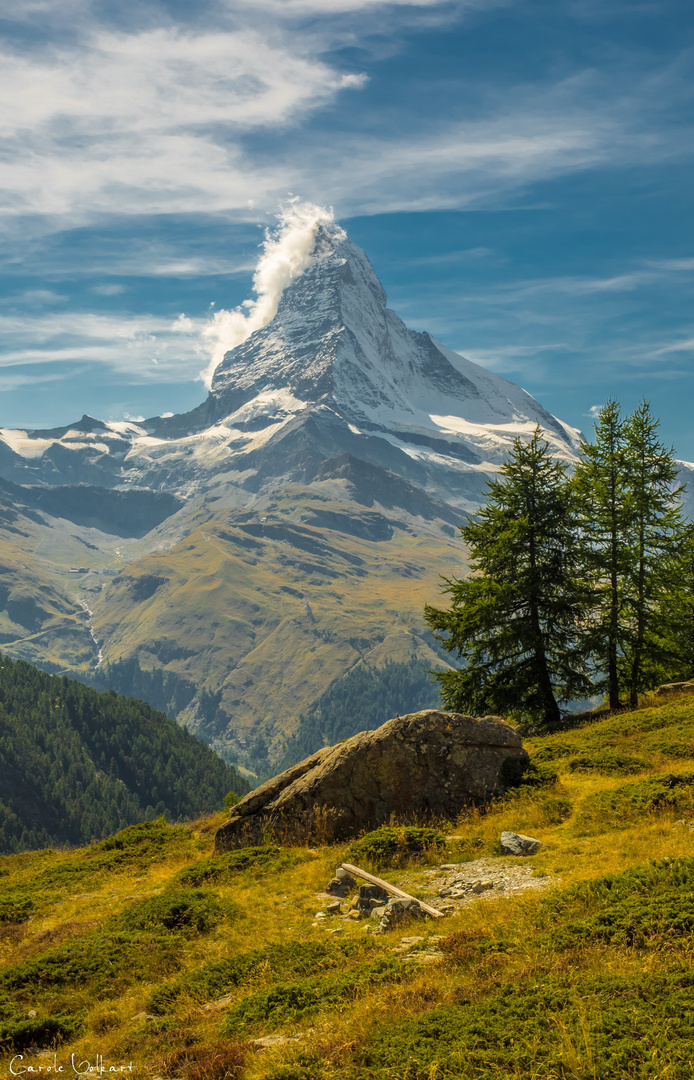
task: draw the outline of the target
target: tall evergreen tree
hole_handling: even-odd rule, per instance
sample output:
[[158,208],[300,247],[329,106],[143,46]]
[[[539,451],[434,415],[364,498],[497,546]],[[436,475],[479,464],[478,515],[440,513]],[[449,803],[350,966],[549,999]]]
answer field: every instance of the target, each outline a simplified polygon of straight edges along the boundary
[[598,668],[605,670],[605,685],[611,710],[620,707],[620,688],[618,660],[624,646],[623,591],[628,562],[628,516],[626,485],[624,421],[617,402],[610,399],[600,412],[595,425],[595,441],[581,444],[581,458],[575,470],[573,479],[582,546],[582,576],[591,591],[590,650],[598,659]]
[[619,709],[623,692],[632,706],[637,704],[639,692],[656,684],[672,670],[677,632],[674,615],[683,585],[682,562],[685,540],[674,452],[657,439],[658,424],[645,400],[627,420],[621,417],[619,404],[609,400],[597,418],[594,443],[583,443],[573,479],[580,529],[583,575],[590,592],[588,628],[592,662],[602,676],[611,709]]
[[564,465],[553,460],[538,427],[529,443],[518,438],[500,472],[502,477],[489,485],[487,502],[475,519],[460,530],[469,547],[473,577],[447,580],[443,590],[453,598],[449,609],[426,606],[425,618],[446,649],[465,661],[463,669],[436,673],[444,705],[455,710],[481,713],[495,711],[537,719],[554,726],[562,719],[558,702],[586,695],[593,688],[586,670],[580,638],[584,617],[584,602],[576,566],[577,554],[571,492]]
[[679,680],[691,680],[694,676],[694,522],[688,521],[684,526],[682,542],[679,546],[677,573],[679,585],[674,598],[668,605],[671,622],[672,654],[672,662],[664,677]]
[[682,486],[676,486],[678,472],[673,448],[665,446],[658,438],[659,421],[651,415],[649,404],[644,399],[626,423],[624,437],[627,496],[626,505],[629,521],[629,552],[626,586],[629,632],[625,643],[624,680],[632,707],[637,705],[639,691],[650,688],[659,677],[663,662],[668,663],[671,646],[670,609],[682,585],[680,551],[685,541],[685,530],[681,508]]

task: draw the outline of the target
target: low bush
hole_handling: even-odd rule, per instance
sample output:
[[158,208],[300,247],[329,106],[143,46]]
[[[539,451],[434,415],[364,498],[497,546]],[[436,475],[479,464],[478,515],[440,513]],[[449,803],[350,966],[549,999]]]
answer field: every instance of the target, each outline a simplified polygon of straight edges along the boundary
[[[191,837],[190,830],[184,826],[167,824],[165,818],[161,817],[151,822],[146,822],[130,826],[92,846],[85,854],[100,865],[137,865],[144,861],[149,862],[158,861],[167,857],[172,848],[189,842]],[[102,858],[107,852],[109,857]]]
[[0,924],[13,924],[27,921],[36,910],[36,904],[32,895],[25,891],[0,893]]
[[128,907],[107,922],[105,926],[133,931],[167,931],[175,933],[192,934],[206,933],[222,920],[236,913],[236,908],[228,902],[222,902],[216,894],[205,890],[180,890],[167,891],[146,899]]
[[585,754],[572,758],[566,763],[570,772],[593,772],[603,775],[628,775],[651,770],[653,766],[652,762],[635,756],[613,752],[605,751],[601,753]]
[[267,845],[258,847],[247,847],[218,856],[214,856],[200,861],[179,871],[173,880],[173,884],[178,885],[197,887],[207,883],[233,880],[239,873],[250,870],[275,873],[296,865],[303,860],[300,853],[284,851],[279,846]]
[[[569,818],[573,811],[572,803],[567,797],[557,792],[557,788],[551,789],[520,786],[509,790],[503,798],[502,805],[513,813],[515,823],[514,828],[544,827],[560,824]],[[499,849],[495,853],[500,854]]]
[[558,779],[557,772],[544,760],[536,757],[527,762],[522,762],[515,758],[508,758],[503,762],[500,772],[501,779],[505,786],[510,789],[521,787],[538,787],[553,784]]
[[3,1050],[18,1053],[31,1047],[39,1046],[56,1045],[75,1036],[80,1028],[79,1020],[74,1016],[49,1016],[41,1018],[26,1018],[0,1021],[0,1041]]
[[320,1080],[324,1075],[325,1060],[321,1055],[299,1051],[291,1062],[279,1064],[264,1074],[263,1080]]
[[226,1035],[237,1035],[245,1028],[267,1023],[275,1025],[298,1021],[324,1007],[333,1009],[343,1007],[379,984],[396,981],[403,976],[403,964],[392,958],[378,958],[372,963],[357,965],[349,970],[338,974],[312,976],[301,980],[278,983],[267,989],[248,995],[237,1002],[227,1011],[222,1032]]
[[261,970],[265,978],[272,981],[306,975],[329,970],[371,953],[375,947],[373,942],[344,940],[339,942],[295,941],[270,945],[263,949],[252,951],[190,971],[184,979],[157,987],[149,997],[148,1010],[158,1016],[170,1011],[182,994],[199,1002],[204,1002],[227,993],[246,982]]
[[694,928],[694,858],[663,860],[584,883],[542,900],[541,910],[549,913],[553,922],[558,924],[550,931],[549,939],[554,946],[569,947],[595,942],[603,942],[618,946],[641,947],[666,944],[690,936]]
[[365,835],[350,845],[347,854],[348,860],[357,863],[366,863],[376,866],[387,864],[392,865],[410,860],[413,855],[421,855],[424,851],[445,849],[446,838],[437,828],[429,827],[401,826],[403,827],[383,827]]
[[10,966],[0,973],[0,990],[14,992],[24,1000],[40,998],[47,993],[56,992],[62,996],[67,988],[88,988],[91,995],[96,998],[115,994],[126,986],[138,981],[149,982],[163,974],[177,963],[180,951],[176,934],[168,933],[156,935],[151,930],[141,933],[96,930],[47,950],[43,954]]
[[631,1077],[641,1080],[691,1080],[691,1048],[694,1037],[694,1010],[691,1005],[694,974],[677,971],[634,977],[613,974],[564,976],[543,973],[521,981],[511,981],[491,992],[462,997],[456,1004],[438,1007],[411,1018],[377,1023],[368,1042],[354,1050],[351,1062],[340,1069],[341,1080],[356,1080],[366,1076],[373,1080],[431,1080],[498,1080],[502,1077],[582,1078],[596,1080]]
[[692,806],[694,801],[692,789],[694,782],[694,773],[661,775],[605,791],[595,793],[587,798],[580,809],[576,823],[578,828],[594,834],[614,828],[627,827],[637,818],[646,814],[670,809],[677,810]]

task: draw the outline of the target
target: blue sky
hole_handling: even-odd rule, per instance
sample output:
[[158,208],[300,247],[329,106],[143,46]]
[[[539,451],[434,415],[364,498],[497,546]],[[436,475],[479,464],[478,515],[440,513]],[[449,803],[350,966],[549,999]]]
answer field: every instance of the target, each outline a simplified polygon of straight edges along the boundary
[[694,461],[694,338],[693,133],[694,10],[689,0],[427,0],[231,0],[100,3],[93,0],[26,0],[0,5],[0,119],[0,426],[45,426],[63,424],[85,412],[108,420],[186,410],[206,394],[198,373],[207,365],[205,326],[216,309],[233,307],[249,296],[262,233],[290,193],[329,207],[370,257],[399,315],[470,358],[520,383],[561,419],[589,431],[592,410],[613,395],[629,410],[645,395],[680,456]]

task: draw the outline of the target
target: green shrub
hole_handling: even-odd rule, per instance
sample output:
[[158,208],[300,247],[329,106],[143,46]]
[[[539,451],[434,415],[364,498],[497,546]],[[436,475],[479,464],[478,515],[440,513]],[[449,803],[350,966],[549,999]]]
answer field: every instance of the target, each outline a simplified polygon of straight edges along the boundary
[[320,1055],[299,1051],[293,1061],[276,1066],[264,1075],[263,1080],[319,1080],[324,1074],[325,1061]]
[[[166,858],[172,848],[182,841],[190,840],[190,831],[184,826],[168,824],[163,816],[151,822],[145,822],[127,827],[88,849],[85,854],[105,863],[139,863],[143,858],[150,861]],[[111,859],[103,860],[99,859],[100,853],[112,853]]]
[[652,769],[652,762],[635,756],[607,751],[601,753],[584,754],[570,759],[567,763],[569,771],[576,772],[595,772],[602,775],[627,775],[642,772]]
[[536,765],[545,764],[549,762],[553,762],[569,756],[575,752],[576,747],[566,742],[562,742],[554,738],[549,737],[546,742],[534,749],[531,760]]
[[221,902],[217,894],[202,890],[180,890],[167,891],[139,902],[127,908],[109,921],[108,926],[136,931],[165,931],[188,934],[206,933],[223,919],[235,913],[235,908],[228,903]]
[[546,761],[536,758],[523,763],[516,758],[508,758],[503,762],[500,772],[501,779],[506,788],[513,789],[520,787],[537,787],[552,784],[558,779],[557,773]]
[[232,879],[241,872],[252,869],[267,872],[277,872],[298,864],[306,857],[300,853],[284,851],[278,846],[268,845],[256,847],[247,847],[221,855],[204,859],[178,872],[172,884],[197,887],[206,883],[225,881]]
[[207,1001],[227,993],[247,981],[257,972],[262,971],[265,977],[273,980],[293,978],[339,967],[355,957],[367,955],[376,947],[369,941],[352,941],[348,939],[339,942],[297,941],[275,944],[199,968],[186,974],[185,978],[157,987],[150,996],[147,1009],[157,1016],[169,1012],[182,993],[199,1002]]
[[694,928],[694,858],[663,860],[583,883],[542,900],[541,910],[550,914],[552,921],[557,924],[550,934],[551,944],[566,947],[599,941],[622,946],[643,946],[668,942],[690,936]]
[[0,893],[0,924],[13,924],[27,921],[36,910],[36,904],[32,895],[22,892]]
[[[501,802],[512,811],[514,818],[520,821],[527,816],[531,816],[533,823],[532,827],[545,826],[560,824],[571,816],[573,809],[572,804],[569,799],[542,786],[536,787],[521,785],[506,792]],[[517,824],[516,828],[531,827]],[[494,852],[499,855],[500,850]]]
[[681,774],[666,774],[591,795],[584,802],[577,817],[577,827],[593,833],[606,831],[612,828],[627,827],[638,817],[650,813],[670,809],[675,810],[693,805],[692,786],[694,782],[694,773]]
[[5,1044],[2,1049],[18,1053],[32,1046],[43,1046],[60,1043],[75,1036],[81,1027],[76,1017],[50,1016],[48,1017],[0,1021],[0,1043]]
[[177,934],[169,932],[155,933],[151,930],[138,933],[114,930],[99,929],[62,943],[37,956],[8,967],[0,973],[0,990],[13,991],[25,997],[35,997],[58,991],[62,997],[66,988],[88,989],[93,997],[108,996],[137,981],[150,982],[177,961],[180,951]]
[[381,983],[398,980],[402,977],[403,964],[388,956],[366,964],[358,965],[345,972],[337,974],[312,976],[298,981],[277,983],[269,988],[249,995],[232,1005],[227,1012],[223,1026],[223,1033],[228,1036],[238,1034],[244,1027],[261,1025],[267,1022],[272,1025],[294,1022],[318,1011],[321,1007],[336,1008],[343,1007]]
[[349,847],[347,854],[349,861],[366,862],[376,866],[404,860],[428,850],[445,848],[445,835],[435,828],[426,827],[402,826],[404,827],[382,827],[361,837]]
[[368,1042],[354,1051],[351,1068],[346,1062],[340,1073],[341,1080],[391,1080],[431,1080],[499,1080],[503,1077],[609,1080],[626,1077],[641,1080],[691,1080],[691,1047],[694,1040],[694,1010],[691,1005],[694,977],[691,972],[646,973],[641,979],[618,975],[551,975],[546,972],[460,1000],[456,1003],[425,1011],[414,1018],[378,1021]]

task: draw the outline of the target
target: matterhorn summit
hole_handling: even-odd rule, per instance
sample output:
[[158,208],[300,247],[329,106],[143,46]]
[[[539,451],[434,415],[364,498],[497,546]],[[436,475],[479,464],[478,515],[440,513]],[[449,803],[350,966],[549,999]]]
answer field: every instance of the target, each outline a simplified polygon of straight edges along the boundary
[[[495,465],[502,460],[511,439],[540,425],[558,455],[572,456],[578,433],[559,422],[521,388],[462,358],[425,333],[412,332],[387,305],[386,294],[364,252],[335,224],[317,225],[311,258],[304,272],[284,290],[274,319],[226,354],[214,373],[207,411],[232,426],[252,414],[254,427],[284,417],[319,416],[322,427],[352,453],[355,436],[369,437],[367,459],[377,456],[373,436],[387,444],[382,453],[392,465],[392,448],[427,466],[428,479],[437,488],[436,472],[470,473],[469,466]],[[452,485],[471,493],[470,484],[459,477]]]
[[[391,707],[402,714],[437,703],[425,670],[443,662],[422,618],[423,604],[437,600],[440,577],[462,572],[466,553],[457,528],[478,506],[516,436],[530,437],[538,423],[557,458],[574,458],[579,434],[555,418],[525,391],[449,350],[428,333],[411,331],[393,311],[366,255],[322,208],[293,204],[266,239],[254,278],[255,297],[234,311],[217,311],[204,334],[211,356],[204,374],[208,395],[188,413],[139,421],[106,422],[87,416],[54,430],[0,430],[0,645],[7,654],[145,699],[198,733],[228,758],[254,770],[265,752],[264,775],[322,745],[388,719],[368,712],[385,678],[409,694]],[[343,696],[355,711],[331,729],[324,692]]]
[[[30,484],[96,483],[105,487],[151,487],[185,497],[206,489],[223,472],[228,480],[252,490],[271,478],[307,481],[324,462],[341,454],[391,471],[466,511],[475,509],[484,487],[517,435],[530,434],[538,423],[557,456],[572,458],[579,434],[559,421],[520,387],[464,359],[427,333],[411,331],[387,305],[386,294],[364,252],[324,213],[314,221],[301,220],[302,259],[254,305],[271,316],[265,324],[252,329],[262,318],[226,312],[246,329],[235,336],[246,337],[227,351],[211,372],[209,397],[190,413],[136,423],[103,423],[87,417],[60,430],[0,433],[0,468],[7,479]],[[293,220],[263,259],[278,263],[298,230]]]

